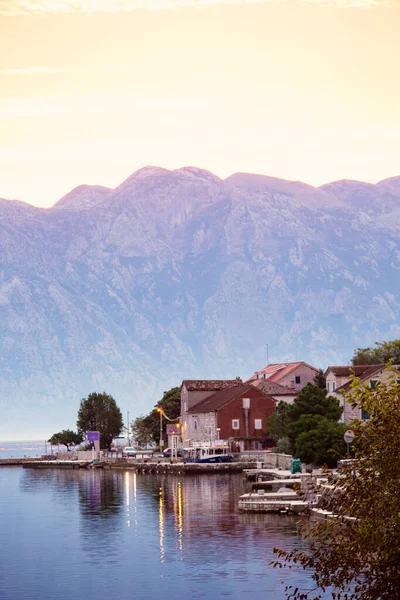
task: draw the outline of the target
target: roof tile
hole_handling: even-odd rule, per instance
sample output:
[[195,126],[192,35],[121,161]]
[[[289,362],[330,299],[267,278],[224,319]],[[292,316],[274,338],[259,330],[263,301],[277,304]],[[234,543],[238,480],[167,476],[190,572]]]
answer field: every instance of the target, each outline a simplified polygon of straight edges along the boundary
[[[196,404],[189,409],[187,413],[200,413],[216,411],[217,410],[224,406],[237,397],[245,393],[249,390],[254,388],[254,386],[247,384],[243,384],[223,389]],[[261,389],[262,396],[269,397],[273,402],[273,398],[264,393]]]
[[217,391],[223,389],[237,386],[243,384],[242,380],[240,379],[228,380],[183,380],[182,385],[185,385],[188,391]]

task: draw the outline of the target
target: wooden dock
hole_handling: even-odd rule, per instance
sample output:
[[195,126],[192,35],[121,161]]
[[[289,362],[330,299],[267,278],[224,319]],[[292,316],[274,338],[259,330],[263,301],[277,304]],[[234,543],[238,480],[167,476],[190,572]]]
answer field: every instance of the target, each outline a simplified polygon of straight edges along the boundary
[[289,492],[277,493],[279,492],[271,494],[256,494],[252,493],[242,495],[239,500],[238,508],[240,512],[278,513],[293,514],[309,514],[310,510],[310,503],[300,499],[298,495],[294,492]]

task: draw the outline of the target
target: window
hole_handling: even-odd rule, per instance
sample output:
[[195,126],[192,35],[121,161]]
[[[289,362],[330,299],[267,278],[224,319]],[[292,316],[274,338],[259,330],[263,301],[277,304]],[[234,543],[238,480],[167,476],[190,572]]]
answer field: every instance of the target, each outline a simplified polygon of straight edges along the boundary
[[239,429],[239,419],[233,419],[232,422],[232,429],[237,430]]
[[296,384],[300,384],[301,380],[300,376],[295,376],[295,382]]
[[364,420],[368,420],[370,417],[367,411],[363,409],[361,411],[361,419]]
[[254,422],[254,426],[257,431],[258,428],[258,430],[262,429],[262,419],[255,419]]
[[264,372],[264,379],[266,379],[266,374]]
[[328,393],[330,390],[329,389],[330,385],[328,381],[326,384],[327,388]]
[[332,382],[332,392],[336,391],[335,390],[335,382]]
[[370,380],[370,387],[373,391],[375,389],[377,382],[377,380]]

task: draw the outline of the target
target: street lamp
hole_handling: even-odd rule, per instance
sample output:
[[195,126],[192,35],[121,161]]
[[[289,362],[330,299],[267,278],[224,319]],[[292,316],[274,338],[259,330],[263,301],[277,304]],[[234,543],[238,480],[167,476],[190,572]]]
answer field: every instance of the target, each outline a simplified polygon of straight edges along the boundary
[[164,445],[163,435],[162,426],[162,421],[163,411],[161,408],[157,408],[156,410],[160,415],[160,441],[159,443],[160,447],[160,451]]

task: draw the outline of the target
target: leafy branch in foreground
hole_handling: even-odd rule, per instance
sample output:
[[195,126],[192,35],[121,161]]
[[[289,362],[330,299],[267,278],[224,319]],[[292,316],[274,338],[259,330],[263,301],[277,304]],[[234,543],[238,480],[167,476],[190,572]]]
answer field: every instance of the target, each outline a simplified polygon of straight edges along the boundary
[[351,424],[356,436],[355,462],[345,467],[340,479],[329,475],[331,490],[328,509],[337,517],[309,525],[303,523],[303,533],[308,545],[307,551],[275,549],[278,559],[273,566],[287,565],[313,571],[314,590],[301,591],[290,586],[285,589],[289,600],[320,600],[326,592],[333,600],[394,600],[400,598],[400,398],[399,373],[390,367],[388,382],[379,382],[374,390],[360,384],[359,380],[354,378],[348,401],[368,412],[371,418],[366,422],[355,421]]

